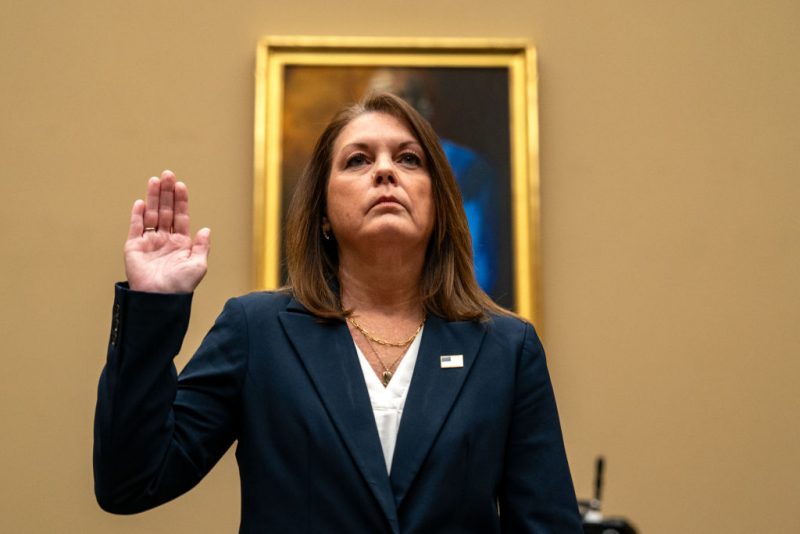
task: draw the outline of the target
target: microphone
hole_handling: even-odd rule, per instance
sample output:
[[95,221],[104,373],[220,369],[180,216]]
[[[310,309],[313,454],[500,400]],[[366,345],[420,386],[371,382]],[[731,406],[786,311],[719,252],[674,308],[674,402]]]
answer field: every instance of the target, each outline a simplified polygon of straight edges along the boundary
[[595,463],[594,495],[591,500],[579,500],[579,507],[581,511],[583,528],[584,534],[637,534],[637,530],[627,519],[620,517],[612,517],[604,518],[602,511],[602,494],[604,482],[605,460],[603,456],[598,456]]

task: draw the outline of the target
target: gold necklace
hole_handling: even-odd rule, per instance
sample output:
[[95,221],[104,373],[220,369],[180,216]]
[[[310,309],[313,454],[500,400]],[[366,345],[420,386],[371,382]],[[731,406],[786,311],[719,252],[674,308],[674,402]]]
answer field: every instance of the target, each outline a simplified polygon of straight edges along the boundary
[[400,342],[394,342],[388,341],[375,337],[362,327],[353,317],[349,317],[348,319],[354,327],[362,333],[368,341],[372,341],[381,345],[401,348],[405,347],[411,343],[419,333],[424,323],[424,319],[421,321],[416,330],[408,339]]
[[381,381],[384,387],[387,387],[389,382],[393,376],[393,370],[398,364],[406,352],[401,353],[392,364],[388,368],[385,364],[375,348],[368,337],[364,336],[368,346],[369,346],[376,358],[383,368],[383,372],[381,374]]

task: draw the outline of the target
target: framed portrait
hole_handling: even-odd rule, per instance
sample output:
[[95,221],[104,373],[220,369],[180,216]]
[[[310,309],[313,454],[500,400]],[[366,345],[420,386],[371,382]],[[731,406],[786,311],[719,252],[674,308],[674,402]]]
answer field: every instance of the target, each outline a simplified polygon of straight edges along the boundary
[[357,102],[370,92],[390,91],[404,98],[433,124],[460,187],[472,238],[475,272],[480,286],[497,302],[537,322],[539,206],[538,123],[535,49],[528,41],[519,40],[331,38],[313,37],[265,37],[259,43],[257,53],[255,124],[254,253],[257,288],[281,287],[286,278],[283,256],[283,224],[291,197],[316,140],[330,119],[343,107]]

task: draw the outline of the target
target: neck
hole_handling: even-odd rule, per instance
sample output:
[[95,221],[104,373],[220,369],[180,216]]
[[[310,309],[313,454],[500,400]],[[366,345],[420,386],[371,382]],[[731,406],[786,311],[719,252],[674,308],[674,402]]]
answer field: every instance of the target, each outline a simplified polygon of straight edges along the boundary
[[382,315],[406,315],[421,316],[420,280],[424,261],[424,251],[417,253],[387,249],[380,251],[373,250],[363,254],[340,251],[339,278],[342,295],[342,303],[345,309],[352,309],[358,313],[376,313]]

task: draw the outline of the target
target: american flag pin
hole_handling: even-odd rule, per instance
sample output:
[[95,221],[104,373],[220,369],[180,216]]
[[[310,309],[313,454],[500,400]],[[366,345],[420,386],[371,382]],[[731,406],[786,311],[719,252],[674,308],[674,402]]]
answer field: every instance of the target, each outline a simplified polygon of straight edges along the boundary
[[463,368],[463,355],[459,354],[457,355],[440,355],[440,367],[444,369],[451,368]]

